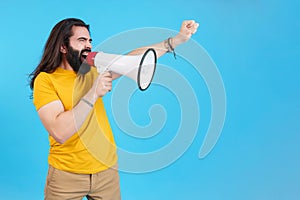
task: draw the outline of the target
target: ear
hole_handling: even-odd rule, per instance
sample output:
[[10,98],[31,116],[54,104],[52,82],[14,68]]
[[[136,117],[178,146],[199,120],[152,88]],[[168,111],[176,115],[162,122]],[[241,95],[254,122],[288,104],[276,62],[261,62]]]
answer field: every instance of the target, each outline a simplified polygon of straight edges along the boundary
[[60,52],[64,54],[67,53],[67,49],[65,45],[62,45],[60,48]]

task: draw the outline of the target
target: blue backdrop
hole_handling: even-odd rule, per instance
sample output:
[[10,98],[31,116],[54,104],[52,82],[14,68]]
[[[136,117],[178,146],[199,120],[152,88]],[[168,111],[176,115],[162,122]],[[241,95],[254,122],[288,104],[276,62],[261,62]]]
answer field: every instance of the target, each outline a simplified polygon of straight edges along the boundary
[[[40,122],[30,97],[31,92],[28,86],[27,76],[37,65],[41,56],[43,47],[52,27],[60,20],[67,17],[78,17],[90,24],[94,45],[99,44],[108,38],[121,32],[144,27],[161,27],[177,31],[184,19],[194,19],[201,24],[193,39],[204,47],[216,64],[223,80],[226,92],[226,118],[222,134],[213,150],[204,159],[199,159],[198,154],[209,124],[211,108],[210,97],[202,77],[196,74],[192,67],[180,57],[175,61],[171,55],[164,56],[159,62],[172,67],[188,80],[195,91],[198,99],[201,116],[196,136],[189,147],[177,161],[162,169],[147,173],[136,174],[120,172],[122,195],[125,200],[171,199],[239,200],[299,200],[300,176],[300,122],[299,60],[300,54],[300,4],[297,0],[233,1],[214,0],[210,1],[198,0],[185,1],[181,0],[165,1],[86,1],[1,1],[0,14],[2,20],[0,38],[2,39],[0,53],[3,72],[0,80],[1,90],[1,134],[0,199],[42,199],[47,167],[48,140],[47,133]],[[114,120],[113,109],[110,105],[111,95],[105,97],[108,113],[117,142],[122,147],[134,151],[153,151],[175,135],[180,119],[180,111],[176,97],[155,84],[145,93],[135,93],[135,99],[128,104],[133,120],[142,125],[149,123],[147,110],[153,104],[161,104],[167,114],[166,124],[158,134],[166,136],[158,141],[151,141],[145,146],[139,142],[133,143],[127,138],[122,139],[123,131]],[[164,98],[157,98],[156,91],[160,94],[165,94]],[[141,100],[146,106],[140,105]],[[137,104],[139,109],[134,109]]]

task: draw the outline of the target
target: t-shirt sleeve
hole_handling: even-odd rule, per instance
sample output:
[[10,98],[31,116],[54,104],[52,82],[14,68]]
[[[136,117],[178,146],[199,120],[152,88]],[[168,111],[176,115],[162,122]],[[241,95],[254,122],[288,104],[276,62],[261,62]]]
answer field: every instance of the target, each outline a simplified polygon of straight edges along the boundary
[[47,73],[43,72],[41,72],[36,78],[34,82],[33,97],[33,104],[35,105],[36,109],[37,110],[38,110],[43,106],[51,102],[56,100],[60,100],[55,89],[51,80],[49,76],[47,76]]

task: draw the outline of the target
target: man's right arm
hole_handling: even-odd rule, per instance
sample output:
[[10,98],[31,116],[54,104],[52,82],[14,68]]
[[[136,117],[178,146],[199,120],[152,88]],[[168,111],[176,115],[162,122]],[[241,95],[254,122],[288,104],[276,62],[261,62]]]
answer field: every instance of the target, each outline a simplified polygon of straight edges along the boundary
[[44,126],[48,132],[57,142],[62,144],[66,141],[73,135],[77,132],[84,122],[89,113],[92,109],[94,104],[98,98],[104,96],[107,92],[111,90],[112,84],[112,79],[110,73],[105,73],[98,76],[92,87],[84,97],[79,102],[74,108],[68,111],[65,111],[62,103],[60,100],[56,100],[47,104],[43,106],[38,110],[38,114]]

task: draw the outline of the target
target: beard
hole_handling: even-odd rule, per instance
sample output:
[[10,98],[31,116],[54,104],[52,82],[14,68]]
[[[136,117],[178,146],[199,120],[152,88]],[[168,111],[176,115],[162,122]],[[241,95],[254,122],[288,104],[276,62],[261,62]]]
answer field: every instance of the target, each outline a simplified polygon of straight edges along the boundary
[[67,52],[66,58],[73,70],[77,73],[79,71],[82,64],[85,58],[82,54],[85,52],[91,52],[91,50],[89,49],[84,49],[79,52],[78,50],[74,50],[69,44],[67,48],[68,54]]

